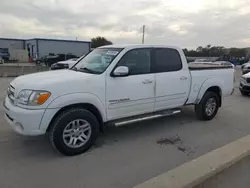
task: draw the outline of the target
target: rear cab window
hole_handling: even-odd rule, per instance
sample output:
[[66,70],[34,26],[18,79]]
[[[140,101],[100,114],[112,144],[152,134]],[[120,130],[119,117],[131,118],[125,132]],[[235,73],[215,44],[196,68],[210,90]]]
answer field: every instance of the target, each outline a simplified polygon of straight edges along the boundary
[[153,70],[155,73],[168,72],[178,71],[182,69],[182,61],[179,53],[176,49],[168,48],[154,48],[153,51],[153,57],[154,61],[153,66]]

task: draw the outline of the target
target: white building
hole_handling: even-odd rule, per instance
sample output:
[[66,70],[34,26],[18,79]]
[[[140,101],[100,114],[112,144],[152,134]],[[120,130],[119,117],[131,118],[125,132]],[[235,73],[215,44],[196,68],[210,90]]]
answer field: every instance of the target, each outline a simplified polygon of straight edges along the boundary
[[65,40],[45,39],[40,38],[37,38],[33,39],[27,40],[25,41],[27,50],[29,48],[31,58],[32,57],[41,57],[45,55],[54,54],[72,54],[80,57],[81,56],[89,52],[91,48],[91,42],[89,41],[81,41]]
[[27,51],[29,57],[33,58],[36,57],[41,57],[45,55],[54,54],[72,54],[78,56],[80,56],[87,53],[91,50],[91,42],[89,41],[64,40],[53,39],[49,39],[37,38],[25,40],[25,39],[2,38],[0,38],[0,39],[0,49],[4,50],[5,52],[8,48],[8,51],[15,49],[21,50],[22,49]]

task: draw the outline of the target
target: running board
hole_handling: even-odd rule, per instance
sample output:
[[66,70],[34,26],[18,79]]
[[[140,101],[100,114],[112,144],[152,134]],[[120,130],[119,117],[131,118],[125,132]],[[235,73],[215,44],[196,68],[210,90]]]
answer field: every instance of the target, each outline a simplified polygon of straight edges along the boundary
[[114,125],[117,127],[122,126],[124,125],[133,123],[142,121],[149,120],[162,117],[173,115],[180,113],[181,111],[180,109],[176,109],[174,110],[163,111],[156,113],[154,113],[150,115],[144,116],[146,115],[142,116],[138,117],[138,116],[134,118],[128,118],[124,119],[121,121],[114,122]]

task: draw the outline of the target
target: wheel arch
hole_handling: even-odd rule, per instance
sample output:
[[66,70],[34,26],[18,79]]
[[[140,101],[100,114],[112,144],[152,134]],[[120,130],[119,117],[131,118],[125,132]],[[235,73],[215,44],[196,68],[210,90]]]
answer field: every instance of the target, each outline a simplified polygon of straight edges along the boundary
[[46,132],[49,132],[50,131],[53,124],[53,123],[58,116],[63,112],[69,109],[74,108],[80,108],[85,109],[89,111],[94,115],[95,115],[99,123],[99,131],[103,132],[103,120],[102,116],[100,112],[97,108],[97,107],[92,104],[88,103],[77,103],[75,104],[71,104],[63,107],[59,110],[56,113],[51,120],[47,129]]
[[89,93],[70,93],[58,97],[56,98],[48,104],[47,109],[56,109],[56,111],[53,116],[51,115],[47,121],[47,125],[43,125],[43,126],[46,131],[50,130],[51,125],[56,117],[63,111],[67,110],[71,108],[76,108],[74,107],[82,108],[88,110],[96,116],[98,120],[100,126],[100,130],[103,130],[103,123],[106,122],[106,112],[104,104],[103,104],[101,99],[97,96],[93,94]]
[[197,98],[195,103],[198,104],[201,100],[206,92],[208,91],[216,93],[219,97],[219,104],[220,108],[222,104],[223,88],[223,84],[217,80],[213,79],[208,79],[210,80],[205,81],[202,85]]
[[217,94],[219,98],[219,107],[221,107],[222,103],[222,91],[220,87],[218,86],[213,86],[209,87],[206,91],[206,92],[209,91]]

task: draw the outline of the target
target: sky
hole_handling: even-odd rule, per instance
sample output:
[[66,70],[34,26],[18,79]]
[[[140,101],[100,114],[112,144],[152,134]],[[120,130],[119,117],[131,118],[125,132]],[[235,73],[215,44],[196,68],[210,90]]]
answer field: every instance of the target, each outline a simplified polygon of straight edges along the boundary
[[163,44],[172,45],[194,49],[199,46],[214,45],[221,45],[227,47],[250,47],[250,0],[69,0],[0,0],[0,37],[17,38],[35,38],[33,37],[46,38],[88,40],[97,36],[103,36],[117,44],[134,44],[141,43],[142,39],[142,25],[146,25],[145,39],[145,43],[150,44]]

